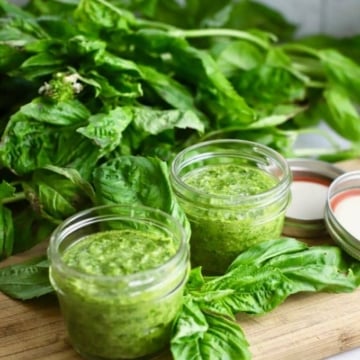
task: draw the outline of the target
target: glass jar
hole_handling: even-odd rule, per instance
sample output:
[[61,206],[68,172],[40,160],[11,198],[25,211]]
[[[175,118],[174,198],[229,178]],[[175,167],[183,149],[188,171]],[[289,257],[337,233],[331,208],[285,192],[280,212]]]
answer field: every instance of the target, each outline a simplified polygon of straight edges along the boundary
[[[168,345],[173,321],[182,304],[183,291],[190,267],[187,235],[175,219],[164,212],[146,207],[110,205],[92,208],[77,214],[64,221],[52,234],[48,250],[48,255],[50,262],[50,280],[57,294],[71,343],[80,354],[87,359],[135,359],[159,352]],[[144,266],[144,270],[138,270],[134,273],[128,271],[133,266],[137,268]],[[158,263],[148,268],[148,262]]]
[[260,242],[280,236],[282,231],[285,211],[289,203],[290,195],[291,172],[286,161],[280,154],[268,147],[254,142],[230,139],[224,139],[204,142],[189,147],[180,152],[174,159],[171,165],[170,174],[171,183],[182,207],[187,215],[191,225],[190,249],[192,266],[202,266],[205,273],[211,275],[222,274],[239,253],[251,246]]
[[286,211],[283,235],[306,239],[312,238],[318,240],[327,236],[327,232],[324,217],[325,209],[329,187],[333,180],[344,173],[343,170],[329,163],[320,160],[310,159],[287,159],[292,174],[291,195],[291,201]]
[[325,212],[325,221],[328,232],[334,242],[355,259],[360,260],[360,229],[359,216],[358,216],[360,209],[360,170],[347,172],[335,179],[331,184],[329,188]]

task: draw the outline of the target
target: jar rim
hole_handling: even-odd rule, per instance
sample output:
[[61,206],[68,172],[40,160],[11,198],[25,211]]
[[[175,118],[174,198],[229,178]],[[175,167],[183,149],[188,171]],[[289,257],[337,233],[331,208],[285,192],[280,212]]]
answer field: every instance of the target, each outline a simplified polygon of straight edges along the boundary
[[[327,204],[329,205],[329,209],[332,213],[334,209],[330,206],[332,198],[343,191],[351,190],[352,189],[357,188],[355,189],[360,189],[360,170],[354,170],[352,171],[344,172],[344,173],[340,175],[332,181],[329,187],[328,193],[327,196]],[[358,182],[358,183],[355,187],[353,184],[353,182]]]
[[[189,257],[189,253],[187,237],[185,230],[177,219],[161,210],[141,205],[130,205],[111,204],[96,206],[80,211],[64,220],[62,223],[55,228],[50,237],[49,245],[47,250],[50,263],[53,263],[55,267],[59,268],[71,276],[78,277],[87,280],[107,282],[117,282],[121,281],[127,284],[130,288],[139,286],[150,285],[158,279],[160,273],[168,273],[168,270],[175,267],[179,263],[186,262]],[[140,222],[146,219],[139,219],[131,218],[130,215],[132,211],[141,211],[159,215],[168,220],[174,225],[179,232],[179,245],[175,254],[159,266],[149,269],[126,275],[106,275],[90,274],[76,269],[66,264],[57,250],[61,242],[69,233],[78,228],[79,224],[83,227],[103,220],[130,219]],[[97,211],[110,209],[117,208],[124,211],[128,211],[127,215],[123,214],[122,215],[109,213],[99,216],[90,217],[91,214]],[[146,222],[156,225],[161,225],[157,220],[147,218]]]
[[[213,199],[226,202],[226,206],[239,206],[246,202],[264,202],[264,200],[286,190],[290,183],[291,179],[291,171],[285,158],[280,153],[265,145],[255,142],[246,140],[234,139],[219,139],[200,142],[185,148],[176,155],[171,164],[170,170],[170,174],[175,185],[188,192],[196,193],[199,198],[204,200]],[[275,185],[275,186],[263,192],[253,195],[248,195],[232,194],[230,195],[210,194],[200,191],[184,182],[178,174],[180,170],[187,166],[190,160],[196,158],[195,156],[191,158],[181,166],[182,157],[195,150],[207,147],[213,145],[242,145],[252,149],[257,155],[265,155],[274,160],[283,173],[282,177]],[[207,158],[212,154],[210,153],[203,153],[199,155],[198,159]],[[229,156],[229,154],[224,154],[224,156]],[[240,153],[238,157],[242,157]],[[209,205],[206,201],[206,205],[209,206]]]
[[[320,203],[316,200],[316,206],[319,211],[324,211],[327,200],[327,192],[333,180],[344,173],[344,170],[330,163],[318,159],[302,158],[288,158],[287,161],[292,173],[291,196],[292,200],[289,205],[286,212],[283,234],[289,236],[296,236],[306,238],[312,238],[326,235],[326,228],[324,219],[324,215],[316,216],[310,215],[314,209],[314,200],[307,203],[308,196],[312,196],[310,191],[317,191],[317,188],[309,188],[316,186],[323,186],[325,191]],[[297,188],[296,185],[300,183],[307,184],[308,190],[303,187]],[[295,208],[301,205],[301,213]],[[294,203],[294,198],[301,202]],[[304,191],[308,191],[310,194],[305,194]],[[303,199],[306,199],[305,203]]]
[[342,193],[346,193],[356,191],[356,195],[360,193],[360,170],[356,170],[352,171],[346,172],[335,179],[331,184],[329,188],[326,207],[325,219],[327,227],[331,237],[350,255],[360,260],[360,237],[356,236],[349,230],[339,218],[334,207],[333,202],[338,196],[342,196]]

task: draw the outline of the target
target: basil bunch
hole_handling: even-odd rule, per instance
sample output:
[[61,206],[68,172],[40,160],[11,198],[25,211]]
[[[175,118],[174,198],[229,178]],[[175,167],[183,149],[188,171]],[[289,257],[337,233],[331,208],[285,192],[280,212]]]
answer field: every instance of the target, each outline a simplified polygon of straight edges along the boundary
[[[278,14],[254,2],[242,1],[187,1],[180,7],[176,1],[134,2],[115,0],[30,1],[26,8],[21,8],[4,0],[0,0],[0,130],[1,134],[0,149],[0,258],[30,247],[47,236],[53,227],[66,217],[84,208],[96,204],[99,198],[95,188],[96,177],[102,164],[129,156],[140,156],[160,159],[167,163],[181,149],[200,140],[222,137],[230,137],[256,141],[269,146],[289,157],[308,155],[333,160],[354,157],[360,155],[360,118],[356,107],[359,102],[360,84],[360,66],[355,62],[356,56],[346,57],[336,50],[317,49],[306,44],[289,40],[295,28]],[[294,144],[299,134],[311,131],[322,133],[316,126],[323,118],[337,133],[349,141],[349,148],[340,152],[337,143],[330,137],[334,149],[316,149],[294,150]],[[287,34],[279,43],[269,31],[277,34],[286,24]],[[264,28],[255,28],[261,18]],[[184,27],[177,22],[181,13]],[[249,16],[239,17],[245,10]]]
[[303,292],[316,292],[320,291],[335,292],[350,292],[356,289],[360,284],[360,263],[352,260],[338,248],[333,246],[317,246],[309,247],[304,243],[291,238],[280,238],[261,243],[250,248],[237,257],[223,276],[203,277],[200,268],[193,269],[187,287],[183,308],[174,327],[171,343],[171,350],[175,360],[198,359],[218,359],[241,360],[252,359],[244,333],[236,320],[236,315],[241,312],[260,315],[269,312],[278,306],[292,294]]

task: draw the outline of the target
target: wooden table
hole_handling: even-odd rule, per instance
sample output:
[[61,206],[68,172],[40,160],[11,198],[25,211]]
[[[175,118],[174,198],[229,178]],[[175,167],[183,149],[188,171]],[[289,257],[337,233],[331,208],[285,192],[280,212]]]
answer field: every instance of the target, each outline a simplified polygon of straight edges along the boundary
[[[360,289],[352,293],[336,294],[321,293],[293,295],[277,308],[268,314],[260,316],[239,315],[238,320],[243,329],[250,344],[254,360],[321,360],[328,356],[360,346]],[[24,302],[13,300],[0,293],[0,359],[13,360],[80,360],[81,358],[71,347],[68,342],[63,322],[55,296],[50,295],[37,299]],[[47,243],[43,243],[28,252],[10,258],[2,262],[2,266],[21,261],[35,254],[43,252]],[[360,160],[338,164],[346,170],[360,169]],[[156,358],[160,360],[171,359],[170,354],[164,354]]]

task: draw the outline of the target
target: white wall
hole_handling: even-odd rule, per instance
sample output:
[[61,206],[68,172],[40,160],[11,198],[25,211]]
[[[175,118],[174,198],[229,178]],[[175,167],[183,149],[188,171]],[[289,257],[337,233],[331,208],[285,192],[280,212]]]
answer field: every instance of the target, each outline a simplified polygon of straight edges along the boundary
[[281,11],[285,17],[295,24],[300,26],[298,34],[303,35],[318,33],[324,33],[337,36],[345,36],[349,35],[360,34],[360,0],[273,0],[258,0]]

